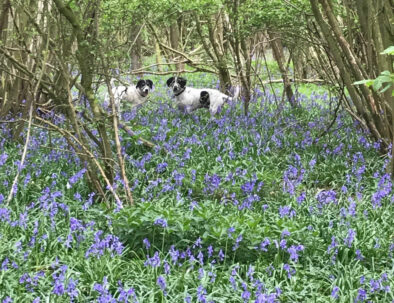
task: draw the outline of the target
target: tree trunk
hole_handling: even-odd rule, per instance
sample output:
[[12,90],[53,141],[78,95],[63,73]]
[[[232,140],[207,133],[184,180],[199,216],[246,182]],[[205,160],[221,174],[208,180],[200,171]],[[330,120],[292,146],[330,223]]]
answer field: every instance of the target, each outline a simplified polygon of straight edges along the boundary
[[161,64],[162,64],[161,52],[159,44],[156,40],[155,43],[155,56],[157,67],[158,72],[161,72],[162,70]]
[[296,106],[296,102],[295,101],[293,92],[288,74],[288,70],[287,70],[285,62],[286,62],[285,56],[283,51],[283,47],[279,35],[270,30],[269,29],[268,34],[270,39],[271,45],[275,60],[276,60],[283,80],[284,88],[287,98],[292,107]]
[[[131,30],[131,41],[135,41],[131,49],[131,55],[130,53],[131,59],[131,70],[137,70],[141,68],[142,66],[142,40],[140,30],[141,32],[141,26],[139,25],[134,25]],[[141,74],[137,74],[137,76],[142,76],[142,72]]]
[[[170,46],[175,50],[179,50],[180,38],[180,33],[179,26],[178,22],[174,22],[170,27]],[[179,71],[183,70],[183,64],[178,62],[175,66],[176,70]],[[178,61],[179,58],[175,56],[174,58],[173,56],[174,61]]]
[[[228,93],[228,90],[231,86],[231,77],[226,57],[228,48],[226,48],[223,44],[223,38],[220,38],[224,36],[223,30],[224,31],[223,27],[219,27],[222,32],[218,32],[218,27],[216,26],[223,17],[221,12],[214,15],[213,17],[209,17],[206,24],[208,29],[208,40],[204,35],[201,23],[196,15],[197,22],[196,25],[197,31],[206,53],[211,60],[214,66],[218,73],[220,84],[220,90],[225,93]],[[207,39],[209,42],[208,44]]]

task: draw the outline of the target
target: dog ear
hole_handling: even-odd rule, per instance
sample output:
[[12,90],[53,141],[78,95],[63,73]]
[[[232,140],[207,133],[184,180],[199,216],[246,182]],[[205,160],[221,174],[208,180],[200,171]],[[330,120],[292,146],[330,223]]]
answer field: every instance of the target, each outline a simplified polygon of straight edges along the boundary
[[168,79],[166,83],[168,87],[169,87],[174,80],[174,77],[172,77]]
[[187,82],[188,81],[184,78],[180,77],[177,78],[179,85],[180,83],[181,87],[185,87]]
[[153,89],[153,84],[152,80],[148,79],[147,81],[146,79],[146,84],[151,88],[149,89]]
[[142,88],[145,84],[145,80],[142,80],[142,79],[138,81],[136,85],[136,88]]

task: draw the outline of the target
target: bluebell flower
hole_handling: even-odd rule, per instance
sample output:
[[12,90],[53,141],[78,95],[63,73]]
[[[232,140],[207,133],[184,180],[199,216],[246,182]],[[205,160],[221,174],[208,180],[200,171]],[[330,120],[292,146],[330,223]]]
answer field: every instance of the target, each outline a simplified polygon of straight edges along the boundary
[[356,260],[360,260],[360,261],[364,259],[364,257],[359,249],[357,249],[355,253],[356,253]]
[[0,269],[5,271],[8,270],[8,266],[9,260],[7,256],[2,263]]
[[263,251],[267,252],[269,250],[266,248],[270,245],[270,241],[269,238],[265,238],[260,244],[260,250]]
[[288,252],[290,255],[290,260],[294,262],[298,262],[298,259],[299,257],[297,253],[300,250],[297,246],[293,245],[289,248],[288,247]]
[[119,295],[117,299],[117,302],[127,303],[131,301],[129,299],[131,296],[134,300],[131,302],[135,302],[137,303],[137,299],[135,291],[132,287],[127,290],[125,289],[124,288],[121,282],[122,281],[118,281],[118,289]]
[[200,251],[197,256],[197,258],[202,266],[204,263],[204,258],[202,252]]
[[371,279],[370,282],[370,289],[371,293],[373,293],[380,290],[381,289],[381,285],[379,280],[377,280]]
[[148,255],[148,257],[144,264],[146,266],[159,267],[161,263],[160,256],[159,258],[159,253],[156,251],[153,257],[151,258],[150,259]]
[[0,155],[0,166],[3,166],[8,158],[8,155],[5,151],[4,153]]
[[70,278],[68,282],[68,283],[67,287],[66,292],[70,298],[70,299],[72,303],[73,299],[78,297],[78,292],[77,287],[78,281],[71,278]]
[[158,285],[162,291],[164,295],[168,294],[166,292],[166,282],[164,277],[163,276],[159,276],[157,279],[157,281],[156,281]]
[[198,271],[199,272],[198,279],[200,280],[204,277],[205,273],[204,269],[201,267],[200,267]]
[[57,295],[60,296],[64,294],[65,292],[65,274],[67,270],[67,265],[62,265],[59,271],[52,274],[52,276],[54,280],[54,287],[52,292]]
[[236,281],[234,277],[234,275],[231,275],[229,278],[229,280],[231,284],[234,291],[238,290],[237,289],[237,285]]
[[306,193],[304,190],[297,198],[297,202],[299,205],[302,204],[303,200],[304,202],[306,198]]
[[155,225],[158,225],[164,228],[168,226],[166,219],[161,218],[157,218],[154,222]]
[[74,184],[80,179],[81,179],[86,171],[86,170],[87,169],[83,168],[71,177],[69,178],[67,187],[70,188],[71,188],[73,184]]
[[206,303],[206,299],[205,294],[206,296],[206,291],[202,285],[200,285],[197,289],[197,302]]
[[220,261],[223,261],[225,257],[224,253],[223,253],[222,249],[220,249],[218,254]]
[[86,252],[85,254],[85,258],[87,258],[93,255],[99,258],[107,251],[111,253],[111,256],[117,255],[121,255],[123,251],[123,245],[119,240],[119,238],[115,236],[110,234],[105,236],[102,240],[101,236],[104,232],[100,230],[95,233],[95,241],[89,248]]
[[163,267],[164,269],[164,273],[167,275],[171,274],[170,273],[170,266],[167,261],[164,261]]
[[205,183],[206,187],[204,188],[204,192],[207,192],[211,194],[220,187],[221,179],[218,175],[214,174],[211,176],[210,177],[207,173],[205,176]]
[[194,250],[196,247],[201,248],[202,248],[202,241],[200,237],[194,242],[194,243],[192,247]]
[[339,295],[338,292],[339,294],[339,288],[338,286],[334,286],[333,291],[332,289],[331,297],[335,299],[338,299]]
[[353,229],[349,229],[348,232],[348,234],[344,241],[347,246],[350,247],[351,247],[355,237],[356,233]]
[[232,238],[232,234],[235,230],[235,228],[233,227],[229,227],[227,231],[228,233],[228,237],[231,238]]
[[208,275],[211,279],[210,278],[210,283],[214,283],[216,279],[216,274],[210,271],[209,273],[208,271]]
[[0,219],[2,222],[6,222],[10,223],[10,210],[6,208],[0,208]]
[[367,297],[367,293],[365,289],[361,288],[359,290],[358,288],[358,293],[356,298],[355,301],[356,302],[363,302],[365,301]]
[[96,282],[93,287],[93,291],[94,290],[99,293],[98,302],[103,303],[115,303],[116,301],[116,299],[110,294],[108,289],[109,287],[108,283],[107,278],[108,277],[104,276],[102,285]]
[[287,275],[289,279],[296,273],[295,269],[291,268],[289,264],[285,264],[284,263],[283,268],[287,273]]
[[274,303],[278,302],[277,299],[277,294],[275,293],[270,294],[266,294],[260,293],[255,301],[255,303]]
[[287,241],[284,239],[282,239],[279,244],[279,246],[281,249],[285,249],[287,246]]
[[151,245],[148,239],[146,237],[143,241],[143,243],[146,249],[148,249],[152,246]]
[[281,238],[287,237],[290,236],[291,233],[286,229],[284,230],[283,230],[281,234]]
[[2,303],[10,303],[14,301],[12,300],[11,297],[8,296],[4,299],[3,299]]
[[247,182],[242,185],[241,184],[241,189],[245,194],[249,194],[253,192],[255,185],[255,181],[253,180],[248,182]]
[[244,290],[242,293],[241,297],[244,301],[245,302],[249,302],[251,295],[251,294],[248,290]]
[[80,198],[82,198],[80,193],[78,192],[77,191],[74,195],[74,199],[78,201],[79,201],[83,200]]
[[316,198],[319,203],[318,206],[322,207],[324,205],[331,203],[337,204],[336,192],[333,190],[322,190],[317,194]]
[[212,257],[213,252],[213,248],[212,245],[209,245],[207,248],[207,252],[208,258]]
[[279,213],[281,218],[286,217],[293,218],[296,214],[295,210],[290,207],[292,206],[280,206],[279,209]]
[[175,246],[173,244],[170,249],[169,253],[172,259],[174,265],[175,264],[176,264],[180,255],[179,251],[177,250],[175,250]]

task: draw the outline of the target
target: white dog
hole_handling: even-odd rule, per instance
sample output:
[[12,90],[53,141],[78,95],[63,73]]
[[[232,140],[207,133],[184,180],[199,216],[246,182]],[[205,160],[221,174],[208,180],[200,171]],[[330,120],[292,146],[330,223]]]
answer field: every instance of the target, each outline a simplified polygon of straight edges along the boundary
[[211,115],[215,115],[223,104],[228,101],[232,101],[237,96],[231,97],[215,89],[199,89],[190,87],[186,87],[187,79],[180,77],[172,77],[167,80],[167,86],[172,88],[175,98],[178,109],[186,113],[190,113],[200,108],[208,108],[211,114]]
[[120,107],[122,102],[126,102],[130,103],[133,107],[145,103],[147,100],[149,92],[153,89],[153,82],[150,80],[142,80],[142,79],[137,82],[136,86],[114,86],[115,79],[111,80],[112,91],[114,98],[115,105],[119,113],[120,111]]

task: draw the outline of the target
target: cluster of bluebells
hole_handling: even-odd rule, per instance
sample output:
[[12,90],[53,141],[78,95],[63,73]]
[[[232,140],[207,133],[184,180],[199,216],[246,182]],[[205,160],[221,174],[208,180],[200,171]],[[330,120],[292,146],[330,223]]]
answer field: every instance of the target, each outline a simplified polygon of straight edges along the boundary
[[[42,299],[34,296],[49,288],[53,296],[76,302],[89,292],[89,299],[101,302],[136,302],[145,300],[146,296],[133,278],[111,276],[117,274],[110,271],[103,278],[99,268],[93,275],[96,279],[87,286],[76,271],[85,269],[58,261],[48,268],[26,269],[47,252],[66,253],[73,257],[79,255],[93,268],[104,262],[109,267],[121,261],[125,267],[134,262],[125,251],[137,247],[132,256],[143,254],[138,263],[143,269],[137,273],[157,296],[169,301],[179,289],[179,275],[187,275],[189,284],[184,297],[184,302],[214,302],[216,297],[232,297],[241,302],[279,302],[283,300],[292,300],[293,282],[304,283],[299,277],[311,265],[315,271],[337,264],[343,251],[350,251],[350,259],[367,272],[372,250],[379,251],[383,263],[394,256],[394,243],[387,243],[386,234],[371,237],[372,247],[362,238],[364,232],[371,236],[371,230],[361,232],[356,220],[369,224],[369,212],[381,212],[387,204],[392,204],[392,184],[389,176],[382,169],[374,174],[376,188],[369,192],[363,188],[368,171],[368,160],[362,152],[353,153],[351,143],[354,129],[346,128],[343,115],[339,115],[332,135],[334,144],[324,143],[324,138],[317,138],[315,133],[321,133],[327,123],[325,111],[308,122],[306,129],[296,116],[278,117],[269,109],[274,103],[274,96],[256,89],[251,102],[256,110],[247,116],[235,114],[238,106],[229,104],[220,115],[206,124],[204,116],[197,113],[186,117],[171,108],[170,104],[160,102],[154,108],[139,112],[134,109],[121,115],[125,122],[135,122],[150,130],[150,139],[158,145],[148,152],[140,153],[131,140],[122,140],[122,150],[128,167],[132,172],[131,186],[135,199],[161,207],[159,200],[163,200],[170,208],[174,205],[197,222],[190,232],[195,238],[189,238],[187,232],[184,241],[171,241],[178,236],[177,223],[181,223],[183,218],[171,218],[169,213],[159,210],[144,223],[152,227],[131,234],[143,234],[143,240],[125,250],[126,242],[117,228],[111,226],[101,209],[94,204],[94,193],[87,195],[82,185],[87,171],[76,155],[60,151],[67,150],[67,142],[62,138],[52,138],[58,148],[41,154],[40,146],[48,145],[47,133],[43,132],[34,135],[29,148],[32,153],[23,167],[13,153],[3,149],[0,155],[0,169],[5,171],[0,182],[0,242],[3,230],[11,239],[12,255],[1,257],[0,276],[18,276],[19,290],[35,297],[33,303]],[[389,274],[373,275],[369,272],[368,278],[363,277],[353,290],[356,303],[392,296],[392,279]],[[321,184],[312,178],[321,164],[330,159],[346,158],[347,175],[337,183]],[[18,170],[24,172],[15,194],[20,198],[25,189],[36,189],[39,180],[44,179],[48,181],[26,205],[5,205],[6,194],[12,181],[6,176]],[[221,210],[218,226],[207,227],[206,203]],[[305,262],[304,256],[315,249],[311,243],[318,243],[320,252],[325,250],[324,261]],[[333,274],[327,279],[332,279],[331,298],[336,300],[347,294],[348,289],[341,289]],[[281,165],[262,164],[264,157],[287,153],[283,171]],[[46,165],[64,161],[64,166],[77,167],[72,172],[58,171],[49,173]],[[369,152],[378,148],[377,144],[370,144],[360,135],[359,142]],[[116,174],[113,189],[122,190],[122,179]],[[321,154],[310,157],[310,150],[317,145],[321,150]],[[12,302],[11,295],[3,295],[0,288],[0,299],[4,302]],[[63,116],[52,116],[58,125],[64,122]],[[317,104],[313,100],[305,108],[312,111]],[[151,236],[150,231],[161,234],[160,240]],[[16,240],[12,233],[27,235]],[[281,191],[280,201],[275,199],[276,191]],[[41,161],[31,161],[35,152]],[[342,126],[345,137],[341,139],[339,130]],[[0,137],[0,147],[5,146],[5,140]],[[254,267],[255,259],[264,266]],[[4,137],[11,134],[2,129]],[[292,125],[288,129],[281,125]],[[294,141],[288,140],[289,133]],[[227,220],[229,225],[221,225]],[[162,156],[162,147],[166,155]]]
[[88,249],[85,253],[85,257],[88,258],[93,256],[99,258],[106,253],[110,253],[112,256],[117,255],[121,255],[123,251],[124,247],[122,243],[117,236],[112,235],[108,234],[104,236],[104,232],[100,230],[95,233],[94,238],[94,242]]

